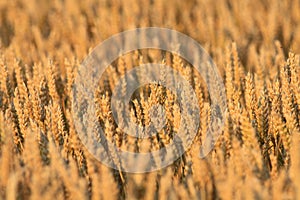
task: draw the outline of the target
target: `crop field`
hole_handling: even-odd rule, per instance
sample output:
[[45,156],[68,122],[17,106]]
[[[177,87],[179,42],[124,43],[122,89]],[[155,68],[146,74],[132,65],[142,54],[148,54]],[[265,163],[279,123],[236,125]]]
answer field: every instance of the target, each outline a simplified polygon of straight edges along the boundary
[[[71,199],[110,199],[171,199],[300,199],[300,0],[294,0],[141,0],[0,0],[0,200],[27,199]],[[179,41],[171,45],[179,52],[151,48],[136,49],[121,54],[106,66],[96,66],[100,64],[84,62],[87,57],[96,58],[97,46],[116,34],[129,30],[147,27],[156,27],[177,31],[198,42],[214,64],[218,79],[208,69],[198,72],[191,62],[180,54],[181,47],[189,46]],[[160,68],[160,81],[143,84],[133,90],[131,84],[140,83],[154,76],[151,67],[127,77],[138,66],[149,64],[167,65],[177,72],[176,76],[165,68]],[[131,91],[128,102],[117,101],[117,106],[113,107],[114,97],[125,96]],[[93,75],[93,66],[105,70],[101,77]],[[186,53],[194,58],[197,53],[190,46]],[[193,92],[178,83],[184,79]],[[123,152],[131,152],[135,157],[125,159]],[[168,84],[177,88],[180,94],[170,90]],[[92,106],[87,103],[86,94],[90,94]],[[148,130],[146,138],[138,130]],[[149,161],[142,159],[141,155],[150,155]],[[128,129],[124,129],[130,122],[135,125]],[[163,152],[157,157],[153,156],[153,152]],[[107,50],[115,49],[115,45],[110,45]],[[127,116],[121,110],[127,107]],[[190,103],[193,96],[197,103]],[[221,102],[217,107],[214,102]]]

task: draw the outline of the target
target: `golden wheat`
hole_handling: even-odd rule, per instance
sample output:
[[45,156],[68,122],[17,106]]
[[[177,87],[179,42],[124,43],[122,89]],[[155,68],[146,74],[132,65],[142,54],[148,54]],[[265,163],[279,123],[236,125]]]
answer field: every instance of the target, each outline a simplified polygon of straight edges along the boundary
[[[126,1],[91,0],[87,1],[71,0],[26,0],[0,1],[0,199],[188,199],[300,199],[300,153],[299,149],[300,119],[300,45],[300,2],[296,0],[238,1],[207,0],[203,1],[130,0]],[[128,29],[147,26],[167,27],[183,32],[198,41],[207,51],[217,65],[224,82],[228,107],[223,131],[211,152],[203,159],[199,158],[200,146],[204,144],[214,111],[206,84],[189,63],[178,55],[160,50],[148,49],[136,50],[121,56],[108,67],[95,93],[95,99],[97,123],[104,131],[107,140],[123,150],[142,153],[158,150],[170,144],[182,125],[186,132],[193,126],[192,119],[181,120],[182,116],[194,108],[184,102],[190,94],[179,96],[161,85],[176,82],[173,76],[161,70],[161,83],[144,85],[135,92],[129,104],[131,120],[141,127],[151,124],[152,105],[160,104],[164,108],[166,125],[158,133],[146,139],[136,138],[126,134],[120,127],[127,125],[121,116],[118,127],[111,111],[111,95],[119,79],[136,66],[148,63],[159,63],[168,65],[181,74],[194,89],[199,105],[199,128],[192,145],[172,164],[158,171],[140,174],[121,172],[122,161],[113,149],[105,149],[110,152],[109,158],[118,169],[111,169],[102,164],[90,154],[79,138],[72,110],[72,90],[79,65],[95,46],[112,35]],[[129,86],[128,80],[123,79],[120,94],[125,95]],[[180,146],[172,148],[174,156],[178,156]],[[150,73],[144,70],[138,78],[142,79]],[[190,135],[186,134],[183,141],[191,141]],[[97,142],[103,142],[101,136],[96,133]],[[153,162],[159,166],[160,160],[153,158]],[[184,100],[183,106],[179,105],[178,98]],[[125,105],[118,103],[120,110]],[[158,125],[162,121],[152,121]]]

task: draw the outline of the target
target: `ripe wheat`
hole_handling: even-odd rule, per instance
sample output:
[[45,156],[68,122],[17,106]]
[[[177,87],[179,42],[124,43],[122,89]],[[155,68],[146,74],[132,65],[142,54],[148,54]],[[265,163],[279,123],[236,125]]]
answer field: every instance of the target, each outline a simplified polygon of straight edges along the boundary
[[[300,0],[251,1],[167,1],[153,0],[106,1],[40,0],[16,1],[0,1],[0,199],[187,199],[300,199],[300,173],[300,139],[300,63],[299,59],[300,45]],[[218,67],[225,84],[228,110],[223,131],[209,155],[204,159],[199,158],[200,146],[204,143],[214,110],[206,84],[189,63],[178,55],[163,51],[150,49],[137,50],[121,56],[108,67],[95,93],[97,123],[102,127],[106,138],[124,151],[139,152],[149,152],[161,149],[171,143],[180,126],[190,127],[191,119],[181,121],[181,116],[193,108],[185,103],[181,109],[177,98],[185,99],[188,95],[179,97],[159,83],[145,85],[134,93],[130,102],[130,119],[142,127],[151,124],[152,105],[160,104],[166,112],[166,125],[157,134],[145,139],[137,138],[126,134],[116,123],[110,106],[111,94],[119,79],[134,67],[148,62],[166,64],[181,74],[193,88],[198,99],[200,120],[197,134],[190,148],[171,165],[158,171],[141,174],[124,173],[120,169],[122,161],[114,150],[107,149],[110,153],[109,158],[120,170],[110,169],[95,159],[86,149],[79,138],[72,113],[72,90],[78,66],[96,45],[112,35],[131,28],[149,26],[168,27],[183,32],[198,41],[209,53]],[[175,83],[173,76],[161,71],[162,82]],[[121,94],[125,94],[129,86],[125,79],[122,83]],[[145,70],[138,78],[142,79],[149,73]],[[96,133],[97,142],[103,142],[101,136]],[[173,148],[173,154],[178,155],[178,148]],[[185,140],[191,140],[190,135],[186,134]],[[119,121],[119,125],[124,125],[125,121]],[[120,103],[119,108],[125,107]]]

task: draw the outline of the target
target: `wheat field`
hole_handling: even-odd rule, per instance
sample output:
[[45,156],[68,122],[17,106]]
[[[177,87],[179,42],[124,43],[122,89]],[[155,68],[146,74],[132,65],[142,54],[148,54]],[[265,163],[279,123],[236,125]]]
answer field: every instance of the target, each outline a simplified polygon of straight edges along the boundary
[[[242,1],[216,0],[190,0],[186,1],[174,0],[170,1],[164,0],[89,0],[85,1],[73,0],[0,0],[0,199],[178,199],[300,199],[300,12],[300,0],[246,0]],[[103,128],[105,137],[119,147],[131,152],[147,152],[157,150],[172,142],[174,132],[178,131],[181,113],[174,95],[159,84],[149,84],[138,90],[132,97],[130,118],[137,124],[142,125],[150,124],[149,113],[150,106],[157,103],[165,107],[167,125],[156,135],[145,141],[127,136],[116,124],[112,115],[110,105],[110,97],[117,80],[129,70],[142,63],[156,62],[165,63],[180,72],[192,86],[198,98],[200,119],[198,132],[191,146],[172,164],[156,171],[144,173],[128,173],[105,166],[89,153],[78,136],[72,112],[72,88],[77,75],[77,70],[82,62],[97,45],[114,34],[138,27],[163,27],[179,31],[198,41],[212,58],[218,68],[226,89],[227,115],[223,129],[212,151],[204,158],[199,158],[199,148],[205,139],[212,111],[209,93],[201,77],[197,75],[190,64],[178,55],[153,49],[137,50],[121,56],[105,71],[104,80],[99,80],[99,86],[95,94],[96,112],[99,125]],[[184,125],[189,126],[188,120]]]

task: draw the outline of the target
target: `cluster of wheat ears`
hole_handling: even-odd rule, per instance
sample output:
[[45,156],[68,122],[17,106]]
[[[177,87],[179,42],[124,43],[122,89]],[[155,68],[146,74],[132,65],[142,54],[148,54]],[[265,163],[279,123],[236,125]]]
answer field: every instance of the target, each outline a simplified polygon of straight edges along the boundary
[[[85,1],[61,0],[48,1],[44,0],[17,0],[7,1],[0,1],[0,199],[268,199],[300,199],[300,69],[299,60],[300,44],[300,2],[296,0],[253,0],[237,1],[205,0],[201,1],[119,0],[106,1],[89,0]],[[135,51],[120,57],[108,68],[95,94],[95,102],[97,106],[97,118],[107,138],[112,142],[127,151],[138,152],[147,152],[159,149],[169,144],[178,130],[181,112],[176,100],[176,96],[158,84],[150,84],[141,88],[132,96],[130,116],[135,123],[143,126],[150,123],[149,110],[153,104],[161,104],[166,110],[166,126],[155,136],[149,138],[145,141],[126,135],[116,124],[112,115],[110,105],[110,96],[117,80],[128,71],[139,64],[153,62],[165,63],[181,73],[192,86],[197,96],[200,110],[200,126],[192,145],[172,165],[156,171],[138,174],[126,173],[119,170],[108,168],[92,156],[79,139],[72,113],[72,89],[78,67],[83,60],[96,45],[114,34],[137,27],[149,27],[151,26],[171,28],[186,34],[198,41],[207,51],[217,65],[225,85],[228,111],[223,130],[211,152],[203,159],[199,159],[199,149],[206,135],[211,113],[210,96],[201,77],[196,74],[192,66],[179,56],[157,50],[146,49]],[[127,90],[125,81],[123,89]],[[184,124],[189,127],[188,121]]]

